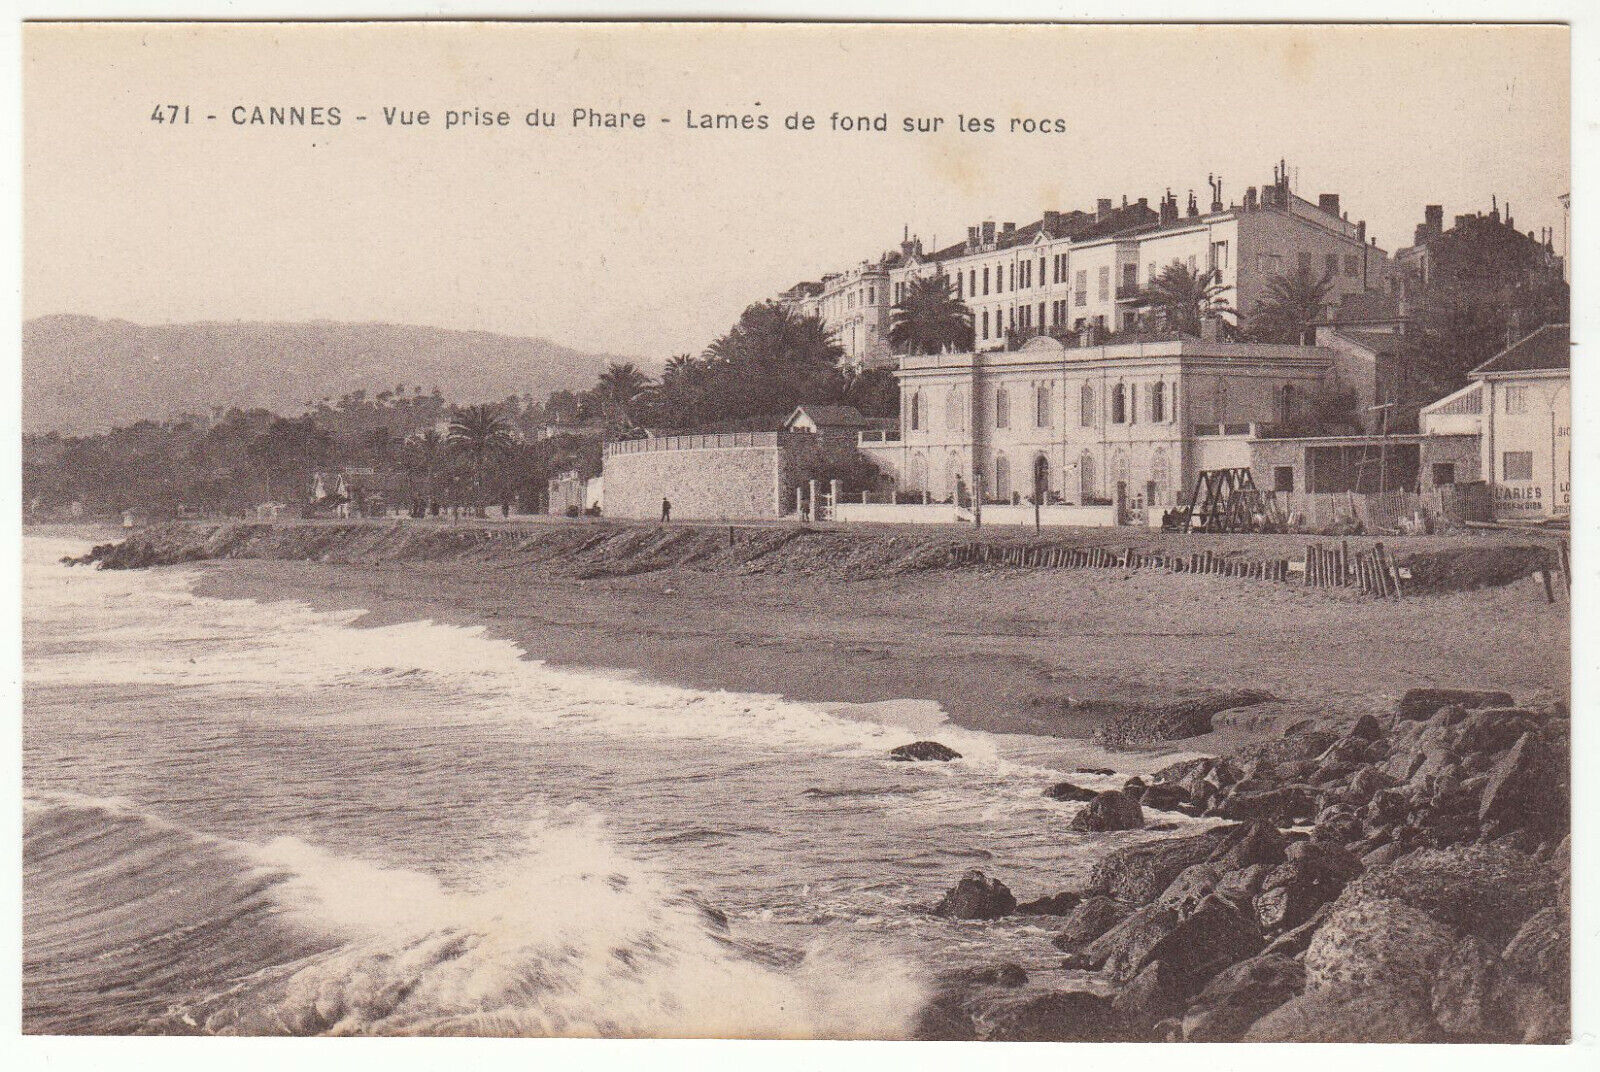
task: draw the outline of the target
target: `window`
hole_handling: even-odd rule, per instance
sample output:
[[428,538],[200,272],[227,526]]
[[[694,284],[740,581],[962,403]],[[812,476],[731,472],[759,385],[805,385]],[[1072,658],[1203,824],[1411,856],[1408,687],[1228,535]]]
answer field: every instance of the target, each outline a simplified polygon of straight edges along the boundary
[[1112,389],[1111,404],[1111,422],[1117,424],[1126,423],[1126,391],[1125,386],[1119,383]]
[[1503,453],[1502,479],[1509,481],[1523,481],[1532,479],[1532,451],[1508,451]]
[[1136,290],[1138,286],[1138,267],[1135,263],[1124,264],[1122,271],[1122,279],[1121,290],[1130,293]]
[[1001,387],[996,389],[995,398],[995,428],[1008,428],[1010,424],[1010,402],[1008,389]]
[[1087,305],[1087,270],[1080,270],[1075,273],[1074,298],[1074,305],[1080,307]]
[[977,287],[977,276],[976,269],[969,269],[968,290],[969,295],[976,296],[978,292]]
[[985,308],[981,313],[981,338],[985,340],[989,339],[990,335],[989,326],[989,311]]
[[1165,421],[1165,382],[1157,382],[1152,388],[1149,401],[1150,417],[1151,421],[1157,423]]
[[1520,414],[1526,412],[1527,400],[1527,386],[1511,386],[1507,385],[1504,390],[1504,412],[1508,414]]
[[1095,407],[1095,394],[1093,385],[1086,383],[1081,386],[1080,397],[1080,426],[1085,427],[1093,427],[1095,423],[1096,412]]
[[990,268],[986,265],[983,270],[983,294],[990,294]]
[[1042,301],[1038,303],[1038,322],[1041,330],[1045,328],[1046,324],[1046,303]]
[[921,392],[913,392],[909,409],[910,429],[919,430],[923,425],[924,416],[922,411],[923,399]]
[[1031,324],[1031,306],[1022,306],[1020,309],[1020,328],[1024,331],[1030,330]]
[[955,296],[959,301],[964,297],[963,292],[963,284],[964,282],[963,273],[957,272],[955,276]]
[[1337,254],[1324,254],[1324,276],[1331,279],[1338,273],[1339,267],[1339,258]]
[[1294,470],[1292,466],[1276,466],[1273,471],[1273,492],[1291,492],[1295,491]]
[[1229,243],[1225,241],[1219,241],[1211,244],[1211,267],[1219,270],[1228,268]]
[[1103,266],[1098,269],[1097,276],[1097,282],[1098,300],[1103,301],[1108,300],[1110,296],[1110,276],[1111,270],[1109,266]]
[[1035,391],[1035,426],[1039,428],[1047,428],[1051,426],[1051,390],[1049,385],[1038,385]]
[[1344,268],[1344,275],[1347,277],[1355,277],[1359,276],[1360,259],[1359,255],[1349,254],[1343,258]]
[[1009,502],[1011,498],[1011,479],[1009,459],[1002,453],[997,453],[995,459],[994,498],[1002,502]]
[[1135,384],[1130,384],[1128,390],[1128,424],[1136,423],[1138,410],[1137,395],[1137,388]]
[[1433,463],[1432,468],[1432,483],[1435,487],[1455,484],[1455,468],[1453,463]]
[[967,426],[967,416],[965,392],[958,387],[951,390],[946,396],[945,419],[945,427],[952,431],[964,431]]
[[1041,253],[1038,264],[1038,280],[1041,287],[1045,286],[1046,270],[1046,256]]

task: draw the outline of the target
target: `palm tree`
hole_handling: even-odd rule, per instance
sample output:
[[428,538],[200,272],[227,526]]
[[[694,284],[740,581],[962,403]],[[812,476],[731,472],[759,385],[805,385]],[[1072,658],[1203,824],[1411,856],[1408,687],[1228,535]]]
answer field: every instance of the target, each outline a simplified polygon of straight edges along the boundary
[[458,410],[452,418],[447,439],[452,448],[470,460],[474,473],[478,507],[484,506],[484,487],[486,471],[491,460],[509,452],[514,445],[511,424],[501,413],[496,405],[467,405]]
[[897,352],[908,354],[931,354],[949,350],[961,351],[970,349],[973,343],[972,311],[954,295],[950,279],[942,273],[932,277],[910,280],[902,298],[892,309],[889,341]]
[[631,412],[634,401],[643,393],[650,381],[632,362],[613,363],[597,379],[596,390],[600,398],[603,412],[607,418],[625,424],[631,424]]
[[425,493],[428,500],[432,501],[437,498],[435,485],[438,463],[445,444],[443,437],[434,429],[428,428],[412,440],[411,447],[415,467],[423,470],[425,481]]
[[1221,296],[1232,287],[1221,284],[1219,272],[1214,268],[1198,273],[1175,259],[1148,283],[1139,300],[1140,307],[1160,312],[1167,329],[1195,336],[1201,335],[1202,321],[1210,317],[1237,316],[1236,312]]
[[1332,286],[1331,276],[1314,277],[1308,268],[1300,268],[1294,275],[1270,275],[1266,281],[1266,293],[1249,320],[1250,335],[1262,342],[1310,344],[1315,322],[1324,316]]

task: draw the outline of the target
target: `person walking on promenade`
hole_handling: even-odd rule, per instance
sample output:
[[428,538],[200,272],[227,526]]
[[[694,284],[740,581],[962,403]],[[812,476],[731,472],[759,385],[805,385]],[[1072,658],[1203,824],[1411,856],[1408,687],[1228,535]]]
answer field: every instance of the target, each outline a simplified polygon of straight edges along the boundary
[[670,521],[671,507],[670,500],[664,497],[662,501],[661,514],[661,521],[664,523]]

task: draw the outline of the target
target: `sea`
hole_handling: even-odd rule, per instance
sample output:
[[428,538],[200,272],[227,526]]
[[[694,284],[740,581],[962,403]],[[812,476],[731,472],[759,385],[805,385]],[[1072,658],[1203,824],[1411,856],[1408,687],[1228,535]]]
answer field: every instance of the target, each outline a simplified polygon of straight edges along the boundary
[[[855,706],[800,703],[775,695],[695,690],[626,673],[559,668],[482,629],[423,621],[364,628],[359,611],[331,613],[294,601],[222,600],[195,594],[199,566],[116,572],[60,564],[89,540],[33,535],[24,540],[24,1030],[31,1033],[849,1038],[906,1038],[941,975],[963,967],[1019,963],[1035,988],[1067,985],[1048,916],[977,922],[939,919],[929,909],[970,868],[1001,879],[1023,900],[1080,886],[1099,855],[1152,833],[1076,834],[1067,828],[1076,807],[1041,795],[1056,780],[1108,789],[1166,759],[1104,753],[1089,743],[961,730],[927,700]],[[933,738],[962,753],[951,763],[894,763],[890,748]]]

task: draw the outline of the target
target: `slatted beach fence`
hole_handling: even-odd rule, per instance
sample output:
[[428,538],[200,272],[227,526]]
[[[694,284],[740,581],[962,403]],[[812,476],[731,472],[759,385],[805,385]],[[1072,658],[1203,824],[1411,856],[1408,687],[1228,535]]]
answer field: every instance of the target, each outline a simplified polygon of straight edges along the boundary
[[1403,596],[1402,572],[1381,541],[1368,550],[1351,549],[1347,540],[1331,545],[1307,544],[1303,560],[1229,558],[1208,549],[1181,553],[1098,546],[1078,547],[1048,544],[996,544],[980,542],[959,543],[951,548],[951,564],[957,566],[994,565],[1021,568],[1068,569],[1137,569],[1289,583],[1294,576],[1305,587],[1353,589],[1371,597],[1399,599]]

